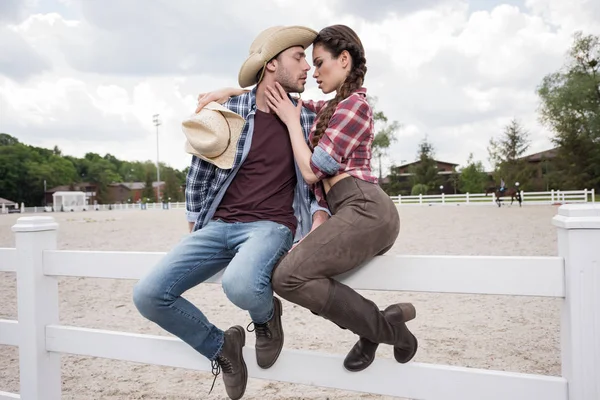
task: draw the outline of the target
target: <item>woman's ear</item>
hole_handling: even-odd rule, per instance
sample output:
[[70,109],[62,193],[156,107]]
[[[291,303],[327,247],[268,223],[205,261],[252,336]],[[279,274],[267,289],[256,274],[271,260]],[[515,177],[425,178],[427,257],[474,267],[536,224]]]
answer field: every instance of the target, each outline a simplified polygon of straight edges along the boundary
[[344,68],[345,69],[349,67],[351,62],[351,56],[347,50],[343,50],[338,58],[343,69]]

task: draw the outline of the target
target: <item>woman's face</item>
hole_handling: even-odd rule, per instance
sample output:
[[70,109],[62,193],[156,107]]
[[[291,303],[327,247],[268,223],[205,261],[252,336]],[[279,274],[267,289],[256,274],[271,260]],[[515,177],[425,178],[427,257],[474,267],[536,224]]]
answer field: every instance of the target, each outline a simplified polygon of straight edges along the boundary
[[327,94],[337,90],[341,87],[349,72],[351,65],[350,57],[347,51],[343,51],[337,59],[333,57],[331,53],[321,44],[316,44],[313,49],[313,62],[315,69],[313,76],[316,80],[323,93]]

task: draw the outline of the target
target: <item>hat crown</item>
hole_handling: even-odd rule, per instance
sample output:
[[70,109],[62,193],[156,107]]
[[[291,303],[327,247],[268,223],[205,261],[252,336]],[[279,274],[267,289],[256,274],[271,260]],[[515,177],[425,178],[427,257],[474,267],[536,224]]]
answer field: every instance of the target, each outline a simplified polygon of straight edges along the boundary
[[198,118],[193,118],[183,123],[184,132],[189,133],[194,133],[187,135],[190,142],[196,149],[200,150],[208,157],[216,157],[223,153],[228,145],[230,134],[230,128],[224,116],[218,111],[202,109],[198,114]]
[[269,28],[268,28],[261,32],[255,39],[252,43],[249,50],[249,55],[256,54],[260,54],[263,48],[268,41],[269,37],[278,31],[285,27],[283,26],[274,26]]

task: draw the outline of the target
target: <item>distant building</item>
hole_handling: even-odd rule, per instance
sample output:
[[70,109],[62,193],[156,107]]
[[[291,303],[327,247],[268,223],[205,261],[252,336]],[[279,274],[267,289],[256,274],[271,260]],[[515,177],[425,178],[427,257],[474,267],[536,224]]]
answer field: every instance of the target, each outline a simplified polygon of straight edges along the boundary
[[549,190],[547,176],[548,172],[552,170],[553,163],[558,154],[558,148],[551,149],[539,152],[520,158],[520,160],[524,160],[534,169],[534,174],[532,179],[531,186],[536,188],[536,190]]
[[[129,201],[133,203],[142,200],[142,194],[145,188],[145,182],[123,182],[121,183],[115,183],[108,185],[108,198],[114,203],[126,203]],[[150,198],[150,202],[156,201],[156,191],[158,183],[156,182],[152,182],[154,196]],[[161,197],[164,190],[165,182],[161,180],[160,185],[160,193]]]
[[97,186],[95,183],[87,182],[81,182],[79,183],[74,183],[70,185],[63,185],[55,187],[50,189],[45,192],[45,204],[50,205],[53,203],[53,196],[56,192],[79,191],[84,192],[86,196],[86,204],[92,205],[96,199],[97,189],[96,191]]
[[4,205],[3,204],[7,207],[11,206],[15,207],[13,206],[17,205],[17,203],[13,201],[0,197],[0,206]]
[[[119,203],[136,202],[142,198],[142,193],[145,187],[145,182],[124,182],[120,183],[114,183],[107,185],[107,192],[106,197],[109,203]],[[74,183],[70,185],[63,185],[55,187],[45,192],[45,196],[46,204],[50,205],[53,201],[53,196],[55,192],[83,191],[86,195],[86,204],[93,205],[97,198],[97,186],[95,183],[83,182],[81,183]],[[154,195],[149,202],[155,202],[157,182],[152,183]],[[164,190],[165,182],[161,180],[160,185],[160,191],[161,197]]]
[[[410,194],[411,188],[411,178],[413,174],[409,171],[414,167],[416,167],[420,164],[420,160],[409,163],[392,167],[393,174],[384,178],[381,183],[384,184],[390,184],[392,179],[396,179],[400,187],[403,194]],[[455,180],[452,179],[454,173],[456,175],[456,168],[459,164],[437,160],[433,160],[435,161],[439,177],[439,184],[444,186],[443,193],[455,193],[457,190]]]

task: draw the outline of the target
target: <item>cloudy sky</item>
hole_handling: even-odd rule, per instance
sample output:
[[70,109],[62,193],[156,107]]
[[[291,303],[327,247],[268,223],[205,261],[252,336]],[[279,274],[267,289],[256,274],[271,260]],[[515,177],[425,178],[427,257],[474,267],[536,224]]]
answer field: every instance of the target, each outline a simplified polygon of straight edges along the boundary
[[[357,31],[366,49],[368,72],[365,84],[370,94],[379,98],[376,108],[403,125],[391,150],[389,163],[414,161],[418,144],[426,135],[435,146],[437,159],[464,164],[471,151],[488,166],[486,145],[491,137],[497,137],[512,117],[519,119],[532,136],[531,153],[551,148],[550,134],[538,121],[539,99],[534,91],[545,75],[561,67],[575,31],[600,34],[600,0],[301,0],[214,1],[202,0],[0,0],[0,132],[10,133],[24,143],[50,148],[57,144],[67,155],[83,156],[86,152],[109,153],[126,160],[156,160],[157,138],[151,115],[160,113],[159,142],[160,161],[179,169],[185,168],[191,159],[183,151],[184,138],[180,121],[194,110],[198,93],[225,86],[236,86],[238,70],[256,33],[271,25],[302,24],[317,30],[331,24],[347,24]],[[310,78],[304,98],[325,98]]]

